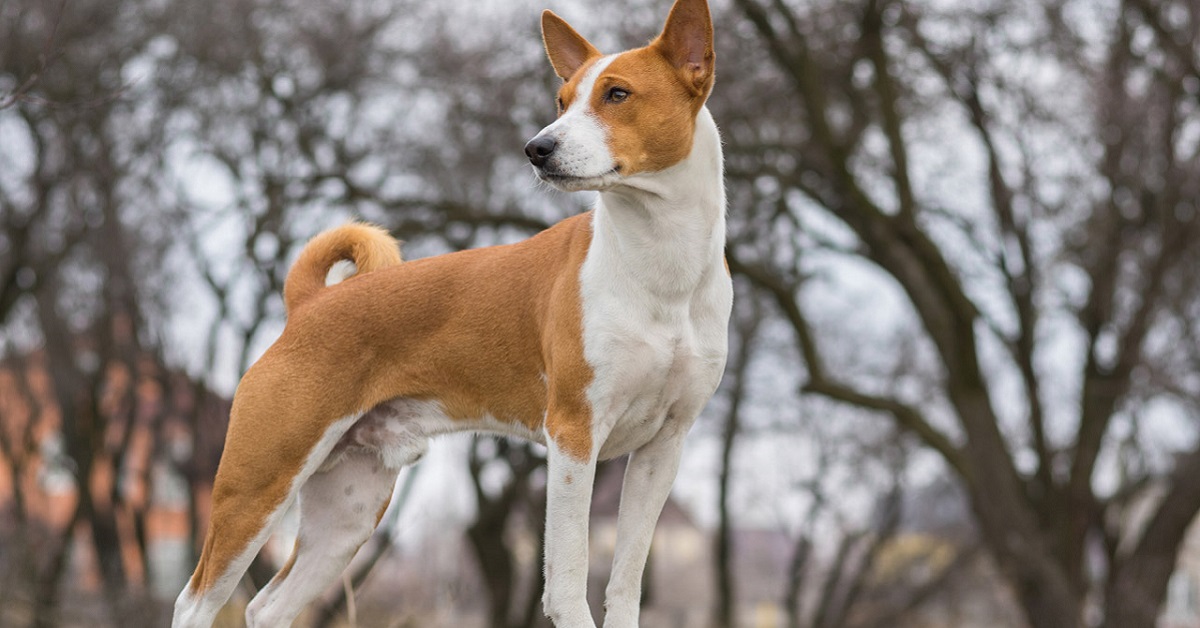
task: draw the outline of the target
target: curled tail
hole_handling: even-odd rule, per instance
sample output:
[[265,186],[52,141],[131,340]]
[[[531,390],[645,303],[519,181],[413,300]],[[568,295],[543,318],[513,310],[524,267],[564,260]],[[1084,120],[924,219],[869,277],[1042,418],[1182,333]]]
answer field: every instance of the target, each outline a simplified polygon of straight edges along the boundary
[[312,239],[306,244],[287,276],[284,287],[284,300],[287,311],[291,312],[308,300],[322,288],[355,275],[372,271],[398,264],[402,261],[398,242],[380,227],[363,223],[352,223],[323,232]]

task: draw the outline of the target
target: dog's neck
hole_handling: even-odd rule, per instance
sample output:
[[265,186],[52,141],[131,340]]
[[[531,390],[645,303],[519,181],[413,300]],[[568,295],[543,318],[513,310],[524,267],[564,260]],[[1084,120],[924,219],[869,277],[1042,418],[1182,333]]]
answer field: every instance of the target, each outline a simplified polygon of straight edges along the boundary
[[589,257],[596,256],[607,267],[625,273],[635,282],[647,290],[665,297],[690,295],[705,277],[723,265],[725,240],[725,198],[721,144],[717,128],[707,108],[702,108],[697,117],[691,152],[683,161],[662,171],[630,177],[621,186],[601,192],[594,211],[593,239]]

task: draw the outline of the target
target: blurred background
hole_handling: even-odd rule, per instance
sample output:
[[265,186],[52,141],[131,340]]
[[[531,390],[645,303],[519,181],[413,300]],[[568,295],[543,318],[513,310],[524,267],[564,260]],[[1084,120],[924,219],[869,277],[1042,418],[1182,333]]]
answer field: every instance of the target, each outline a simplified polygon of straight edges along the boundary
[[[730,263],[737,292],[726,378],[692,434],[675,491],[659,524],[644,588],[644,627],[1200,627],[1200,296],[1200,3],[1195,0],[713,0],[719,78],[709,105],[725,137]],[[553,115],[556,80],[542,52],[537,15],[551,7],[606,52],[642,45],[659,31],[669,0],[458,0],[208,0],[0,0],[0,626],[166,626],[172,601],[195,563],[236,380],[283,328],[282,280],[306,238],[355,217],[380,223],[404,240],[407,258],[521,239],[588,206],[590,196],[556,194],[536,184],[520,149]],[[545,485],[543,449],[518,442],[468,437],[441,440],[421,464],[401,474],[390,512],[343,579],[297,622],[303,626],[542,627],[540,557]],[[601,614],[623,462],[599,469],[591,527],[592,610]],[[256,561],[220,623],[240,627],[242,605],[286,557],[295,522],[287,522]]]

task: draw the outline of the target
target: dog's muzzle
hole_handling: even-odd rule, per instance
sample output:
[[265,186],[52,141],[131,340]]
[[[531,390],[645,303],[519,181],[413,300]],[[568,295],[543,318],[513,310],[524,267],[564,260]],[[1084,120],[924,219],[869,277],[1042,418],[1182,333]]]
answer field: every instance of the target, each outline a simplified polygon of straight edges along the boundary
[[525,145],[524,150],[532,165],[541,169],[553,153],[557,146],[557,141],[552,137],[548,135],[539,135],[530,141]]

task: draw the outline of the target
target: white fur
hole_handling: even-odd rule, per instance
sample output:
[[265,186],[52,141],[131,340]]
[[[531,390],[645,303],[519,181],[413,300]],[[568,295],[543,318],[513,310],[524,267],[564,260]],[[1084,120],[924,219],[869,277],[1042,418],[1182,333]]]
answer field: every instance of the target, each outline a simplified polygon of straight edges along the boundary
[[588,519],[597,459],[594,454],[586,460],[580,460],[561,450],[553,440],[548,438],[547,523],[544,544],[545,589],[543,595],[544,610],[556,628],[595,628],[587,601],[586,593],[588,574]]
[[292,567],[285,578],[276,577],[253,598],[246,611],[247,628],[290,627],[301,611],[343,571],[359,548],[369,537],[376,525],[376,516],[390,498],[399,469],[385,464],[371,452],[359,450],[343,454],[335,465],[318,471],[304,483],[299,495],[300,521]]
[[605,628],[634,628],[638,627],[643,574],[656,524],[677,473],[683,442],[682,437],[691,421],[678,421],[676,426],[659,432],[652,440],[632,453],[627,466],[619,506],[617,540],[609,582],[606,591],[606,611],[604,624]]
[[330,286],[342,282],[357,273],[357,265],[351,260],[343,259],[336,262],[331,266],[327,273],[325,281],[325,286]]
[[549,136],[555,139],[557,146],[544,168],[537,170],[538,176],[557,187],[570,191],[589,189],[597,189],[617,177],[615,170],[616,162],[608,146],[608,132],[591,107],[592,93],[595,81],[617,55],[609,55],[597,60],[587,71],[578,83],[573,101],[563,114],[539,133],[537,137]]
[[397,470],[414,463],[427,451],[429,440],[440,435],[465,432],[483,432],[517,437],[544,443],[542,433],[530,430],[520,423],[500,421],[489,415],[473,419],[456,419],[449,417],[440,401],[397,398],[379,405],[368,412],[349,430],[331,454],[324,467],[330,467],[337,464],[339,455],[358,450],[365,450],[376,454],[384,465]]
[[661,172],[631,176],[621,186],[602,192],[594,212],[592,245],[581,270],[581,284],[585,356],[596,374],[588,392],[596,418],[596,429],[610,432],[600,454],[601,459],[624,455],[652,439],[669,415],[678,415],[681,408],[696,414],[715,390],[723,370],[727,346],[727,325],[732,299],[732,286],[724,267],[724,191],[719,169],[720,147],[716,127],[706,109],[700,110],[692,152],[684,161]]
[[[558,628],[590,628],[584,586],[587,564],[586,521],[596,458],[610,458],[632,452],[622,493],[616,552],[607,595],[605,628],[637,628],[641,578],[654,528],[675,476],[684,436],[717,387],[725,365],[733,286],[724,268],[725,212],[719,134],[708,110],[702,109],[697,119],[692,151],[684,161],[660,172],[634,175],[602,191],[595,208],[592,243],[580,273],[585,357],[593,369],[594,379],[586,392],[592,408],[594,453],[589,461],[577,461],[550,448],[550,481],[546,536],[546,611]],[[564,487],[565,475],[588,474],[586,490],[577,479]]]

